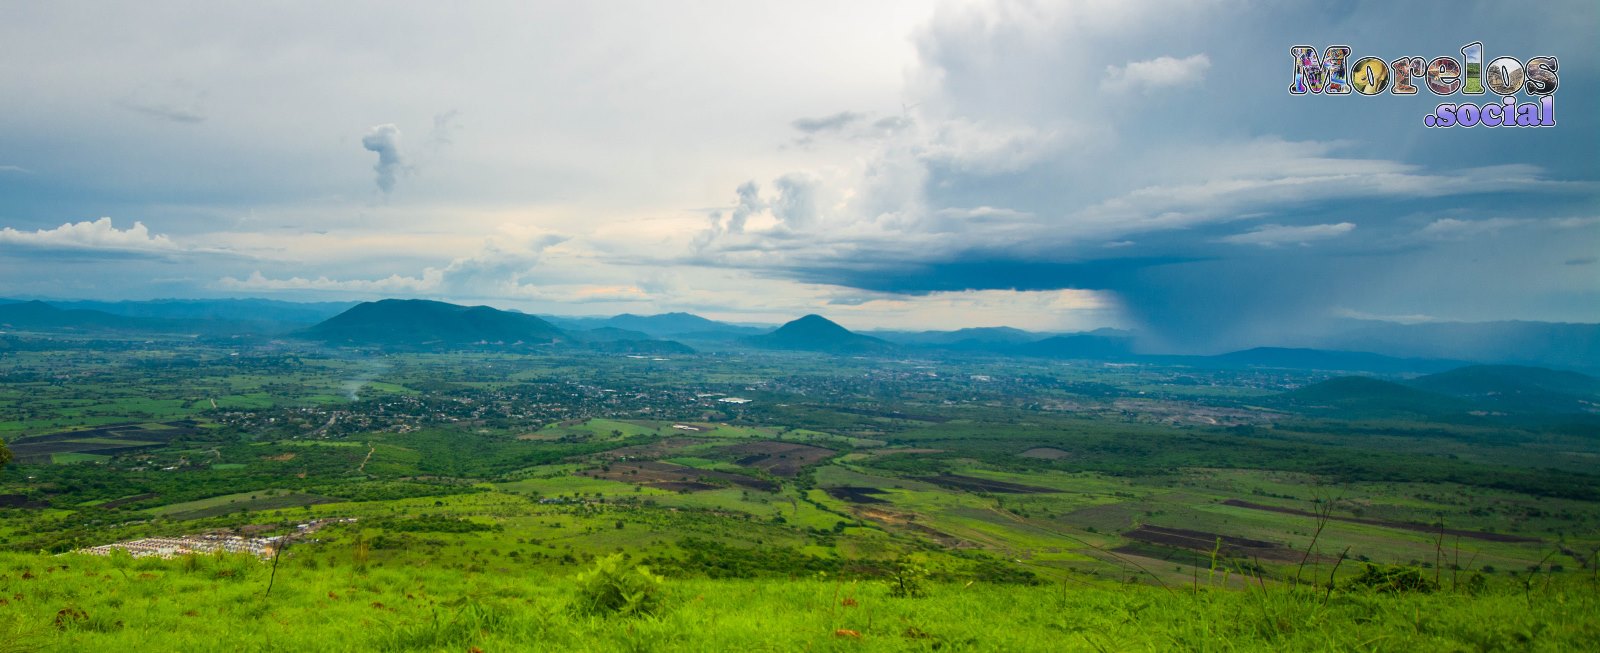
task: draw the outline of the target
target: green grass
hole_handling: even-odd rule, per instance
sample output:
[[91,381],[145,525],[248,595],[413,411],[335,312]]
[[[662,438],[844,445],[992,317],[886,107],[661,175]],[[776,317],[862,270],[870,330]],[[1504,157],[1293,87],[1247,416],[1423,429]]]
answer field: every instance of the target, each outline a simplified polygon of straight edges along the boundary
[[365,445],[361,442],[344,440],[281,440],[269,444],[281,446],[322,447],[361,447]]
[[225,515],[230,513],[247,512],[279,511],[283,509],[304,507],[324,503],[334,503],[336,499],[303,493],[288,493],[270,496],[263,495],[258,498],[240,501],[236,503],[220,504],[190,510],[162,513],[167,517],[177,520],[194,520]]
[[637,490],[638,486],[618,481],[576,476],[559,476],[552,478],[537,478],[498,484],[498,488],[508,492],[528,494],[533,492],[546,497],[571,496],[575,493],[591,496],[598,494],[607,496],[666,495],[671,493],[657,489],[646,487]]
[[169,515],[236,504],[258,499],[267,496],[271,489],[264,488],[258,490],[254,490],[190,501],[170,504],[151,509],[147,512],[156,515]]
[[391,651],[479,650],[667,651],[752,650],[883,651],[1449,650],[1585,650],[1600,636],[1594,588],[1583,582],[1542,583],[1525,593],[1517,587],[1496,586],[1478,594],[1450,593],[1384,595],[1366,591],[1294,592],[1283,589],[1221,590],[1088,584],[1030,586],[932,582],[923,598],[893,598],[887,582],[819,578],[763,581],[667,579],[659,612],[639,619],[581,613],[575,567],[565,573],[415,564],[359,567],[352,562],[311,566],[291,549],[266,594],[271,567],[254,559],[202,556],[187,562],[0,554],[0,591],[10,599],[0,618],[0,639],[16,650],[73,651],[178,650],[191,651]]
[[[1600,493],[1594,493],[1593,440],[1573,427],[1287,417],[1233,429],[1194,417],[1234,411],[1260,387],[1167,385],[1170,372],[1039,363],[928,363],[938,377],[883,372],[909,363],[757,356],[655,364],[602,357],[429,354],[338,358],[307,351],[295,362],[248,368],[233,361],[187,366],[207,352],[29,353],[5,359],[30,375],[95,371],[95,383],[0,383],[0,435],[193,416],[209,427],[155,447],[83,465],[12,465],[0,470],[0,492],[49,501],[51,507],[0,511],[0,567],[0,650],[356,650],[1297,650],[1571,650],[1595,635],[1594,587],[1582,560],[1600,545]],[[1263,581],[1238,573],[1254,560],[1224,560],[1216,577],[1205,553],[1138,543],[1126,534],[1142,525],[1198,530],[1303,549],[1312,543],[1315,519],[1222,504],[1230,498],[1307,511],[1315,500],[1338,499],[1335,514],[1539,537],[1539,545],[1462,539],[1461,543],[1395,527],[1332,521],[1315,537],[1319,554],[1349,552],[1332,595],[1289,592],[1295,565],[1265,560]],[[661,454],[690,467],[740,472],[723,447],[758,439],[809,442],[852,453],[808,468],[770,493],[735,487],[682,493],[572,475],[619,447],[649,447],[665,437],[697,440]],[[344,516],[361,521],[327,528],[287,553],[270,601],[258,561],[154,562],[31,556],[152,535],[192,534]],[[637,621],[574,615],[574,572],[612,552],[648,560],[670,574],[665,612]],[[1385,596],[1347,589],[1362,560],[1412,565],[1449,587],[1481,569],[1488,592]],[[938,576],[927,599],[890,598],[880,575],[902,555],[913,555]],[[923,479],[948,473],[1056,490],[1032,495],[942,487]],[[850,504],[825,493],[840,486],[877,488],[881,503]],[[700,390],[757,397],[737,408],[694,401]],[[968,371],[1020,386],[997,394],[966,380]],[[1150,393],[1142,399],[1099,399],[1097,387]],[[1061,451],[1057,461],[1019,456],[1037,446]],[[372,378],[352,404],[345,389],[353,378]],[[1325,558],[1306,567],[1321,581],[1333,571]],[[353,561],[358,541],[368,548],[364,572]],[[104,507],[113,498],[148,495],[136,504]],[[705,427],[695,434],[670,428],[679,422]],[[1045,586],[1014,585],[1028,572]],[[626,402],[650,396],[650,411]]]
[[69,464],[87,462],[102,462],[110,459],[110,456],[74,452],[70,453],[61,453],[51,454],[51,462],[58,464]]

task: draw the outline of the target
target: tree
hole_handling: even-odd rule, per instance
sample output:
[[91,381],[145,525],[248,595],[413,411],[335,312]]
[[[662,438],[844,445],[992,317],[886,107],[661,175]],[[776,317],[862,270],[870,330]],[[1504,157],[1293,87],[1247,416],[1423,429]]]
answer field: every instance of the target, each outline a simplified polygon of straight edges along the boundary
[[0,442],[0,467],[4,467],[12,458],[12,454],[9,449],[5,446],[4,442]]

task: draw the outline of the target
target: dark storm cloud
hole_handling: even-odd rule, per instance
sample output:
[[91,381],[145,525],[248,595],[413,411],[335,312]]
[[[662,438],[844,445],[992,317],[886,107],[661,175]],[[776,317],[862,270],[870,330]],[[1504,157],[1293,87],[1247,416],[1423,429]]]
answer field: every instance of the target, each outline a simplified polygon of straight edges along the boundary
[[841,265],[822,268],[801,268],[792,270],[790,274],[802,281],[831,284],[872,291],[912,295],[965,290],[1010,290],[1027,291],[1073,289],[1100,289],[1129,286],[1141,270],[1192,262],[1196,259],[1175,257],[1121,258],[1068,262],[1055,262],[1009,258],[992,254],[971,253],[951,260],[889,263],[862,261],[863,265]]
[[[1496,55],[1558,55],[1573,62],[1591,60],[1596,43],[1570,24],[1551,25],[1515,8],[1493,2],[1419,8],[1414,21],[1370,23],[1359,18],[1387,11],[1385,3],[1351,1],[1310,20],[1305,6],[1160,7],[1131,2],[1103,12],[1042,6],[1016,13],[983,6],[949,8],[915,37],[927,89],[922,110],[878,129],[889,134],[861,175],[828,197],[848,197],[849,206],[812,202],[811,219],[724,243],[724,263],[772,275],[871,291],[910,294],[945,291],[1086,289],[1114,292],[1131,318],[1162,346],[1203,349],[1316,330],[1342,311],[1387,314],[1429,313],[1465,320],[1594,316],[1593,308],[1571,309],[1595,283],[1573,273],[1592,262],[1600,231],[1588,222],[1559,233],[1552,224],[1590,213],[1600,190],[1600,167],[1593,155],[1600,132],[1576,116],[1592,115],[1597,95],[1571,90],[1600,82],[1589,68],[1563,66],[1563,122],[1557,129],[1427,130],[1419,119],[1431,106],[1431,97],[1291,97],[1289,46],[1352,42],[1361,55],[1449,55],[1480,38]],[[849,113],[794,122],[806,134],[867,128],[865,119]],[[1595,18],[1592,4],[1556,3],[1553,12]],[[1228,30],[1194,29],[1197,23],[1228,23]],[[809,231],[784,233],[800,224],[817,225]],[[808,186],[800,198],[827,191]],[[1452,26],[1418,31],[1414,24]]]

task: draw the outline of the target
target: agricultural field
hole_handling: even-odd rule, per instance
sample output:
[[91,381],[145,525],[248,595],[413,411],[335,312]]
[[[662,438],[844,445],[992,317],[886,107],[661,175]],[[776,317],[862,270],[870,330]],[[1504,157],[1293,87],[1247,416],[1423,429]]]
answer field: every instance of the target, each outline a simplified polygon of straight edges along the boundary
[[[1529,624],[1552,642],[1575,642],[1594,632],[1593,590],[1600,540],[1600,480],[1589,467],[1559,461],[1600,453],[1584,422],[1339,420],[1263,407],[1259,387],[1161,386],[1158,371],[973,360],[861,361],[747,354],[652,361],[593,354],[360,354],[271,348],[236,357],[202,343],[168,343],[171,348],[23,359],[90,382],[53,385],[47,402],[23,404],[26,381],[0,383],[11,461],[0,473],[1,594],[28,596],[0,625],[44,648],[108,647],[211,611],[261,623],[307,618],[335,630],[335,619],[395,623],[427,616],[429,623],[379,641],[351,630],[352,647],[401,650],[501,644],[536,632],[556,642],[583,632],[616,649],[641,636],[663,651],[696,647],[665,624],[734,623],[720,612],[749,600],[751,620],[790,628],[784,646],[914,648],[940,643],[974,649],[1055,650],[1048,642],[1145,647],[1240,628],[1220,615],[1265,600],[1273,617],[1240,636],[1262,650],[1350,635],[1328,623],[1388,600],[1465,623],[1482,614]],[[579,576],[615,555],[661,573],[668,609],[636,630],[565,611]],[[280,560],[134,561],[74,556],[73,551],[141,538],[210,534],[284,538]],[[951,616],[985,601],[1068,606],[1002,634]],[[1455,633],[1391,624],[1368,631],[1419,645],[1513,641],[1501,630]],[[41,593],[22,574],[104,580],[127,605],[147,606],[136,619],[72,584]],[[1067,626],[1094,621],[1084,606],[1114,606],[1150,624],[1137,632]],[[1563,600],[1568,621],[1528,617],[1509,601]],[[167,586],[219,589],[183,611],[160,603]],[[267,565],[281,566],[270,601],[246,610],[223,599],[262,591]],[[1374,591],[1392,578],[1461,599],[1446,609],[1433,595]],[[888,595],[910,568],[929,589],[920,600]],[[763,630],[752,622],[706,636],[733,646]],[[293,648],[300,634],[264,625],[276,647]],[[333,524],[303,538],[292,535],[306,523]],[[464,596],[463,578],[493,589]],[[1285,383],[1297,387],[1323,378],[1309,372]]]

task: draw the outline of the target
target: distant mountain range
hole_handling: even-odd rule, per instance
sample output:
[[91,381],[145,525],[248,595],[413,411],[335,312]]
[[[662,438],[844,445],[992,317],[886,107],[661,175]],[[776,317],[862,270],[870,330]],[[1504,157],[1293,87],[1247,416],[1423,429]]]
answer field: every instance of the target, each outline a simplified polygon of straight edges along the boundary
[[299,325],[314,324],[354,307],[358,302],[332,302],[302,303],[260,299],[209,299],[203,300],[160,299],[145,301],[54,301],[49,303],[56,308],[90,310],[131,317],[189,320],[216,320],[244,323]]
[[1133,338],[1119,335],[1074,334],[1055,336],[1027,343],[1007,346],[998,350],[998,353],[1033,357],[1063,359],[1081,359],[1118,361],[1127,360],[1133,357]]
[[1522,364],[1600,372],[1600,324],[1589,324],[1510,321],[1470,323],[1438,322],[1405,325],[1387,322],[1357,321],[1345,332],[1318,340],[1313,344],[1320,348],[1370,352],[1402,357],[1465,360],[1494,363]]
[[666,354],[692,354],[694,350],[678,342],[655,339],[644,333],[611,327],[566,331],[537,316],[483,306],[464,306],[435,301],[391,299],[358,304],[339,314],[293,335],[335,345],[369,346],[398,349],[527,348],[560,345],[611,353]]
[[[1320,339],[1313,348],[1261,347],[1212,356],[1166,355],[1137,351],[1135,333],[1111,329],[1065,334],[1038,333],[1003,326],[942,331],[874,331],[854,333],[820,316],[808,316],[774,329],[726,323],[683,312],[648,315],[625,314],[608,317],[537,316],[482,307],[486,311],[540,320],[544,325],[485,313],[480,324],[469,314],[458,327],[430,333],[427,321],[438,316],[419,315],[420,323],[401,327],[378,320],[363,338],[373,343],[408,341],[449,343],[476,342],[568,343],[601,350],[682,351],[676,347],[642,343],[669,341],[692,343],[698,349],[749,348],[824,352],[840,354],[961,355],[1108,361],[1215,368],[1275,368],[1378,373],[1389,375],[1428,374],[1475,363],[1518,364],[1600,373],[1600,325],[1517,322],[1399,324],[1356,320],[1341,334]],[[254,335],[277,336],[300,332],[363,305],[402,301],[302,303],[255,299],[119,301],[23,301],[0,299],[0,329],[92,333],[182,333],[221,336]],[[355,332],[305,331],[324,341],[350,341]]]
[[112,330],[150,330],[157,327],[154,322],[88,310],[65,310],[40,301],[26,301],[0,304],[0,329],[27,330],[103,331]]
[[1433,418],[1446,417],[1552,414],[1600,414],[1600,379],[1573,372],[1523,366],[1473,365],[1399,382],[1354,376],[1336,378],[1278,395],[1270,402],[1279,407],[1306,412],[1336,412],[1342,416],[1391,417],[1417,416]]
[[1260,347],[1215,356],[1197,357],[1176,357],[1172,360],[1185,360],[1209,367],[1303,369],[1334,371],[1360,371],[1387,374],[1428,373],[1443,371],[1471,364],[1465,361],[1392,357],[1368,352],[1294,348]]
[[42,331],[88,332],[181,333],[215,335],[260,334],[282,333],[316,323],[351,307],[355,303],[299,303],[253,299],[121,301],[123,302],[8,300],[0,299],[0,328]]
[[981,327],[979,328],[967,328],[950,331],[925,331],[915,332],[893,331],[868,331],[863,333],[897,344],[915,346],[983,346],[997,344],[1019,344],[1031,342],[1041,339],[1042,334],[1009,327]]
[[630,314],[623,314],[607,318],[585,317],[540,316],[561,328],[569,330],[588,330],[614,328],[644,333],[656,338],[688,340],[720,341],[764,333],[771,329],[737,325],[711,320],[694,314],[676,312],[645,316]]
[[1474,365],[1410,380],[1407,385],[1424,390],[1470,400],[1475,404],[1516,411],[1569,412],[1600,412],[1600,379],[1574,372],[1524,366],[1490,365]]

